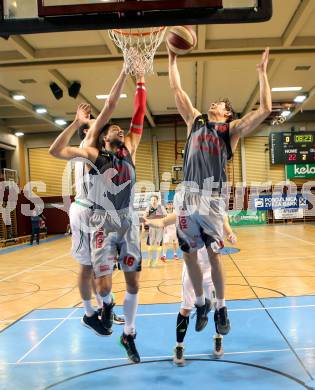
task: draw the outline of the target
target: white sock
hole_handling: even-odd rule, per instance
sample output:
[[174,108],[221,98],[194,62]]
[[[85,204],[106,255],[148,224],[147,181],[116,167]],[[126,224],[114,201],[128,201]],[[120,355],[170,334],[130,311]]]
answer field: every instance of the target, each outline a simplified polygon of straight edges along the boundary
[[184,347],[184,343],[182,341],[181,343],[177,342],[176,345],[178,347]]
[[196,295],[196,302],[195,302],[197,306],[203,306],[205,303],[205,298],[204,294],[198,297]]
[[83,303],[86,316],[90,317],[94,315],[95,311],[93,306],[92,305],[91,300],[82,300]]
[[225,301],[225,299],[217,299],[216,302],[216,309],[218,310],[225,306],[226,306]]
[[103,306],[103,298],[97,293],[96,292],[95,297],[97,304],[97,305],[100,310]]
[[135,323],[138,304],[138,294],[131,294],[127,292],[126,292],[124,304],[124,308],[123,306],[125,319],[124,333],[127,335],[131,334],[135,334]]
[[112,297],[111,293],[108,294],[104,296],[101,296],[102,300],[105,304],[109,304],[112,303]]

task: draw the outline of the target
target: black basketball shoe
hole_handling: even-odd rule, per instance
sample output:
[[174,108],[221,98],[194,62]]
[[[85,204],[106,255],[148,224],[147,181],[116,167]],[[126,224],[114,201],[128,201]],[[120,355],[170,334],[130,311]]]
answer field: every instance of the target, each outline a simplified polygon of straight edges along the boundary
[[111,329],[105,329],[101,321],[99,320],[97,311],[90,317],[86,316],[85,314],[81,320],[81,323],[85,326],[93,330],[97,335],[102,336],[110,336],[112,333]]
[[228,318],[227,309],[225,306],[216,311],[215,309],[214,318],[214,320],[217,334],[226,335],[229,333],[230,329],[230,322]]
[[140,363],[140,357],[136,348],[134,340],[135,340],[136,336],[137,335],[126,335],[123,333],[120,338],[120,344],[123,346],[127,353],[129,360],[133,363]]
[[209,299],[205,298],[205,304],[202,306],[196,306],[196,313],[197,317],[196,321],[195,330],[198,332],[202,331],[206,326],[208,322],[208,313],[210,312],[211,308],[211,302]]
[[178,366],[183,366],[185,364],[184,353],[184,347],[182,346],[176,346],[174,350],[173,362]]
[[103,303],[103,308],[101,314],[101,321],[103,325],[106,329],[111,329],[112,327],[114,316],[113,309],[115,305],[114,301],[109,304],[107,304]]

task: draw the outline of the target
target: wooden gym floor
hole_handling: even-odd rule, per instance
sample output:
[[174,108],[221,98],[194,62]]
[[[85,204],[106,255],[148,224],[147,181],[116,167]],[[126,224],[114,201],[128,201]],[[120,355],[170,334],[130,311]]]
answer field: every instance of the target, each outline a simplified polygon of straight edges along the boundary
[[[223,256],[226,274],[227,292],[226,296],[228,300],[273,297],[311,295],[315,294],[315,224],[295,224],[293,225],[272,225],[236,228],[238,239],[236,246],[241,252]],[[80,306],[80,298],[76,285],[78,269],[77,263],[70,257],[70,237],[63,237],[55,240],[43,242],[38,246],[25,246],[14,251],[0,250],[0,329],[3,329],[32,310],[43,308],[68,308]],[[169,260],[166,264],[160,262],[156,268],[148,268],[147,261],[144,259],[139,303],[147,304],[175,303],[180,301],[182,261]],[[113,290],[117,304],[121,304],[124,296],[124,279],[121,271],[114,271]]]

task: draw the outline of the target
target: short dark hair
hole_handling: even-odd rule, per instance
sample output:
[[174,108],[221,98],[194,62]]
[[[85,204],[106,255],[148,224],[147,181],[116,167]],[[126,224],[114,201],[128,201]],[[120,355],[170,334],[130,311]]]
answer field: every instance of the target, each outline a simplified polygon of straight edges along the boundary
[[150,199],[155,198],[158,200],[159,200],[159,196],[158,196],[154,194],[150,197],[152,198]]
[[108,124],[105,124],[101,130],[100,134],[104,137],[105,136],[106,136],[109,130],[109,128],[114,124],[110,123],[106,123]]
[[236,119],[237,118],[237,114],[234,110],[232,105],[229,99],[227,98],[221,98],[220,97],[219,102],[224,102],[225,104],[226,110],[232,114],[228,117],[227,122],[228,123]]
[[78,131],[78,135],[81,140],[82,142],[86,136],[86,134],[85,130],[88,130],[90,126],[88,125],[90,124],[86,123],[84,124],[83,124],[79,127]]

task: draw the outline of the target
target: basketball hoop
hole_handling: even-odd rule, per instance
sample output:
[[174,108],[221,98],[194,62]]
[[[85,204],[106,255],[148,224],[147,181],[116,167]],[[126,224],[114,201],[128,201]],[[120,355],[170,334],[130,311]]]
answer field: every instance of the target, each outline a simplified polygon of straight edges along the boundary
[[163,39],[166,28],[164,27],[156,27],[148,29],[141,28],[135,29],[128,29],[124,30],[118,29],[109,30],[109,36],[114,43],[121,49],[126,65],[126,73],[133,75],[146,74],[153,74],[153,61],[156,51]]

